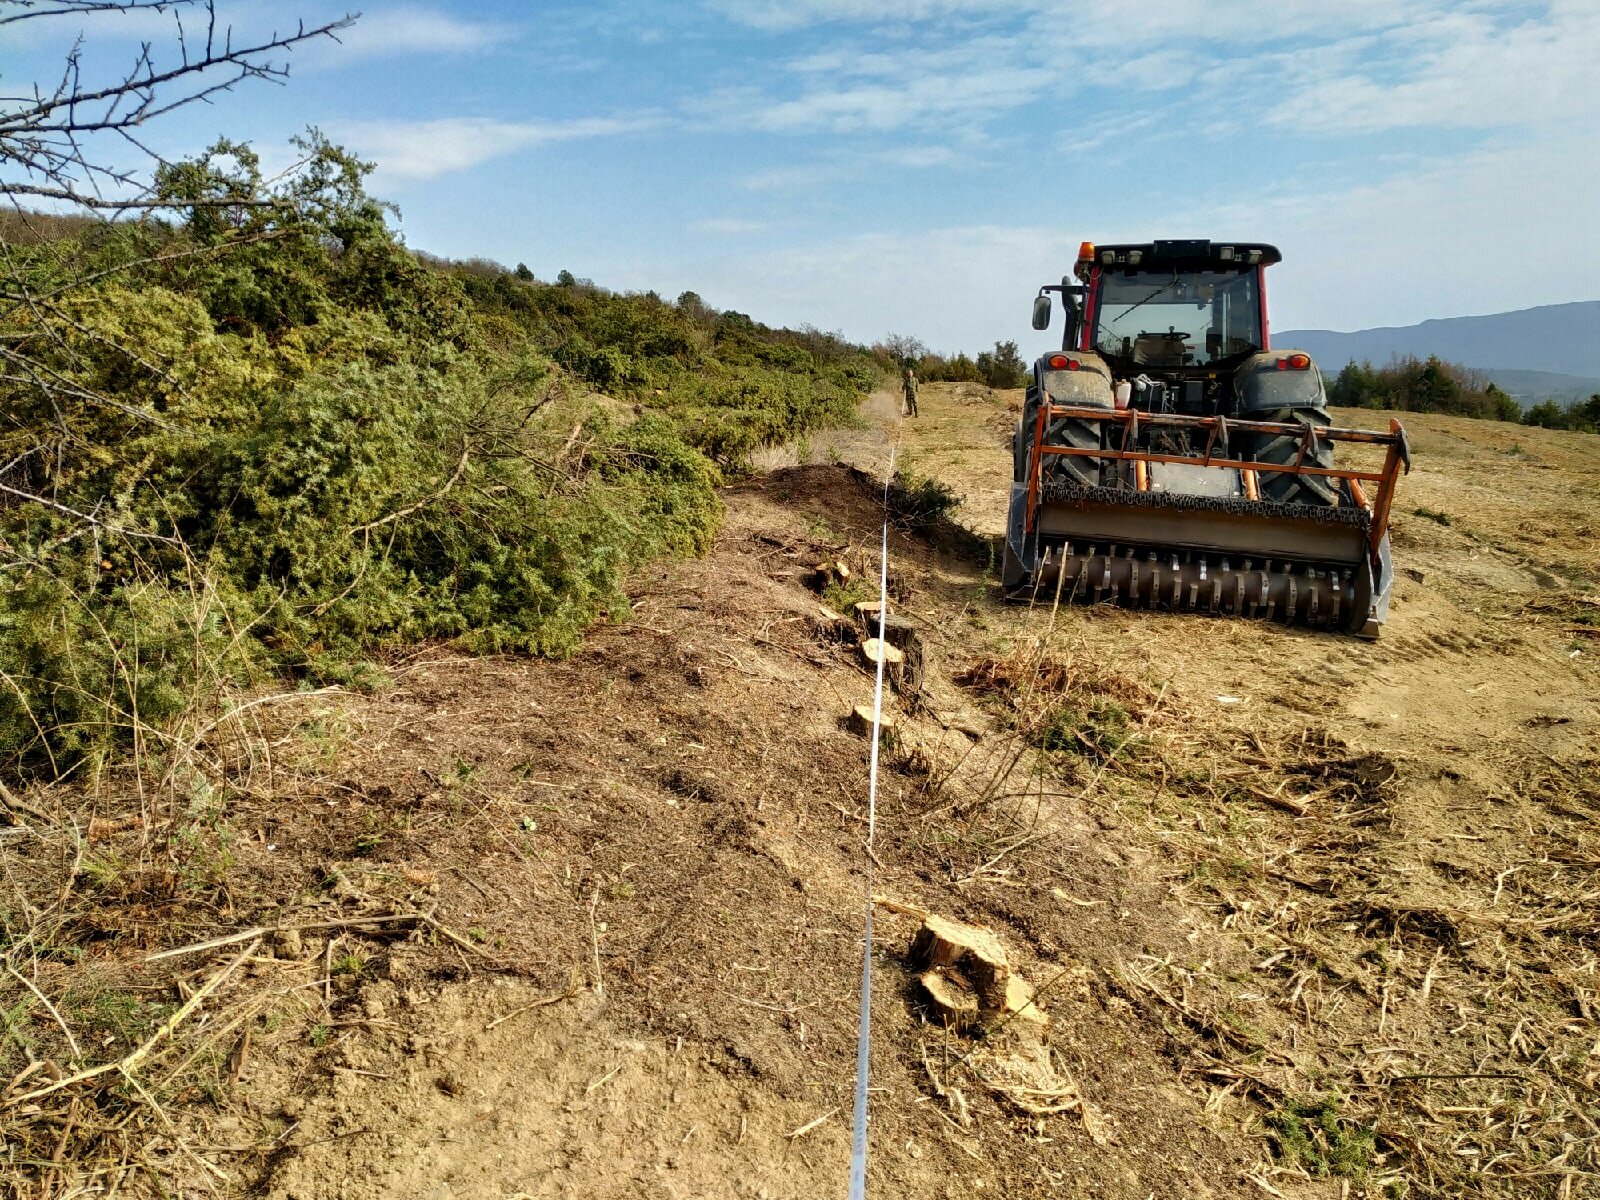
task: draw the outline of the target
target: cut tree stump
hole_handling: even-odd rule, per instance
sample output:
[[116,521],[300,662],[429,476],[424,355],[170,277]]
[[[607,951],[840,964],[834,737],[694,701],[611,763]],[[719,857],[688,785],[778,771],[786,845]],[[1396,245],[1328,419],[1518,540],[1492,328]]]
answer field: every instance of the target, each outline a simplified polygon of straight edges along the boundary
[[[899,679],[904,688],[916,688],[922,675],[922,643],[916,628],[909,620],[890,613],[882,619],[882,638],[902,653],[904,660]],[[857,602],[854,606],[854,618],[863,639],[876,639],[880,631],[880,605],[877,600]]]
[[[903,651],[907,651],[918,643],[918,637],[915,626],[908,620],[891,613],[882,619],[884,639]],[[857,623],[865,636],[877,637],[880,624],[880,604],[876,600],[859,602],[854,605],[854,615]]]
[[829,559],[817,563],[812,573],[812,585],[819,593],[826,590],[829,585],[836,583],[843,587],[848,585],[854,573],[843,558]]
[[889,681],[891,686],[899,689],[904,683],[905,655],[891,644],[880,641],[874,637],[867,639],[860,643],[860,650],[869,668],[875,672],[880,659],[883,663],[885,679]]
[[931,968],[919,977],[919,983],[926,994],[930,1009],[942,1024],[957,1030],[966,1030],[978,1024],[981,1018],[980,1002],[977,995],[963,978]]
[[[873,724],[873,708],[871,704],[855,705],[847,719],[848,726],[851,731],[865,737],[870,737]],[[896,716],[886,709],[881,714],[879,724],[879,736],[882,741],[892,741],[897,725]]]
[[842,643],[855,640],[856,634],[854,625],[848,618],[825,605],[820,605],[814,621],[814,629],[818,637],[834,643]]
[[916,965],[961,974],[972,986],[983,1009],[995,1011],[1005,1010],[1010,969],[1004,948],[994,933],[986,929],[930,914],[914,937],[911,946],[911,957]]

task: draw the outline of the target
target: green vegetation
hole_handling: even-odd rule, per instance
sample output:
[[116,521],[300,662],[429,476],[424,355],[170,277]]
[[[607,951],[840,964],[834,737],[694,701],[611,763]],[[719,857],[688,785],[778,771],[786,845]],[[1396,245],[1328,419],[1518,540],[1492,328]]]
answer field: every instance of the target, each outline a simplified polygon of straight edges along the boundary
[[1345,407],[1386,408],[1415,412],[1433,412],[1515,422],[1521,415],[1516,401],[1493,383],[1485,382],[1479,374],[1431,356],[1425,361],[1414,357],[1398,358],[1386,366],[1374,368],[1370,362],[1348,363],[1328,388],[1329,403]]
[[1336,406],[1397,409],[1401,411],[1446,413],[1550,428],[1600,432],[1600,393],[1590,397],[1587,401],[1565,406],[1550,398],[1523,410],[1514,398],[1475,371],[1442,361],[1435,356],[1423,361],[1414,357],[1400,358],[1383,367],[1374,368],[1370,362],[1348,363],[1329,386],[1329,401]]
[[0,382],[0,698],[0,763],[59,775],[136,740],[151,754],[176,747],[232,689],[286,676],[305,684],[370,682],[369,659],[417,639],[449,639],[474,650],[568,654],[595,618],[625,616],[627,573],[658,555],[702,553],[720,520],[716,485],[754,450],[848,418],[880,369],[868,353],[825,333],[768,329],[744,314],[712,312],[694,296],[618,295],[570,277],[545,286],[528,271],[424,259],[401,246],[363,182],[369,168],[312,132],[296,171],[268,183],[249,147],[223,142],[195,160],[161,167],[155,187],[170,219],[7,221],[0,337],[9,365]]
[[1370,1170],[1376,1147],[1375,1130],[1341,1116],[1341,1103],[1337,1097],[1329,1095],[1315,1098],[1288,1099],[1265,1120],[1282,1159],[1320,1177],[1334,1175],[1360,1179]]
[[920,379],[926,382],[959,382],[982,383],[991,388],[1002,389],[1021,387],[1027,383],[1030,368],[1022,358],[1015,341],[996,342],[992,351],[980,352],[975,359],[962,352],[949,357],[931,351],[919,340],[909,335],[897,334],[889,336],[873,347],[874,356],[882,367],[896,374],[904,367],[914,367]]
[[1554,429],[1565,429],[1593,433],[1600,432],[1600,393],[1595,393],[1583,402],[1572,404],[1564,407],[1554,400],[1548,399],[1530,407],[1522,414],[1522,424]]
[[1136,734],[1127,709],[1116,700],[1096,697],[1083,704],[1064,698],[1045,707],[1031,732],[1035,743],[1045,751],[1075,754],[1100,762],[1112,760],[1136,740]]
[[980,382],[991,388],[1006,389],[1025,386],[1029,376],[1029,368],[1022,358],[1016,341],[996,342],[993,350],[980,352],[974,360],[963,353],[948,358],[917,347],[916,364],[919,376],[926,381],[967,382]]
[[961,502],[949,485],[925,475],[908,465],[897,470],[889,483],[888,494],[889,509],[896,522],[908,529],[915,531],[927,530],[948,517]]

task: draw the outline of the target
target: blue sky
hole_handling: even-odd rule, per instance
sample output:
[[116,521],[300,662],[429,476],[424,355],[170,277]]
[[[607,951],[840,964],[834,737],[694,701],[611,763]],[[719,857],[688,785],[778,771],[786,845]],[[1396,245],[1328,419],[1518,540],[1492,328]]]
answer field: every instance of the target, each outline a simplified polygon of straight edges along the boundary
[[[286,139],[310,123],[379,164],[371,190],[399,205],[408,243],[437,254],[525,263],[544,279],[564,268],[617,289],[698,290],[708,302],[777,323],[808,323],[862,340],[910,332],[939,350],[979,350],[1002,338],[1033,345],[1026,314],[1036,286],[1068,271],[1078,242],[1202,236],[1277,242],[1286,260],[1269,275],[1275,326],[1354,328],[1600,297],[1600,0],[1523,3],[1431,0],[1019,0],[592,0],[588,3],[372,3],[342,40],[296,51],[287,87],[258,84],[166,118],[149,136],[164,153],[191,152],[221,134],[252,140],[268,161],[287,162]],[[139,36],[170,56],[170,15],[20,22],[0,39],[0,91],[57,73],[64,33],[85,31],[89,67],[118,65]],[[218,0],[239,34],[342,15],[339,4]]]

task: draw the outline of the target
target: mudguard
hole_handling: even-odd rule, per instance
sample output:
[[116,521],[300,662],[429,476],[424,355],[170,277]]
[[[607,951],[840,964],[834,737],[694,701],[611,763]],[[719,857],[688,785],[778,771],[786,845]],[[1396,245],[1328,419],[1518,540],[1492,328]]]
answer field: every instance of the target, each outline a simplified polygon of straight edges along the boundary
[[1041,358],[1034,363],[1034,378],[1029,390],[1030,397],[1036,397],[1041,390],[1051,395],[1057,404],[1094,407],[1113,407],[1111,371],[1100,355],[1090,352],[1068,351],[1065,357],[1080,364],[1076,370],[1053,369],[1048,366],[1048,358]]
[[1237,368],[1233,379],[1238,402],[1236,412],[1242,416],[1297,409],[1325,409],[1327,402],[1323,379],[1314,362],[1306,370],[1279,370],[1276,363],[1292,354],[1301,352],[1289,350],[1273,350],[1254,354]]
[[1057,405],[1108,408],[1114,407],[1111,373],[1108,366],[1098,354],[1074,350],[1065,352],[1066,356],[1079,364],[1077,370],[1053,369],[1048,366],[1048,356],[1039,359],[1034,363],[1033,377],[1027,388],[1022,415],[1014,434],[1014,481],[1020,481],[1025,475],[1031,433],[1034,429],[1041,396],[1048,394]]

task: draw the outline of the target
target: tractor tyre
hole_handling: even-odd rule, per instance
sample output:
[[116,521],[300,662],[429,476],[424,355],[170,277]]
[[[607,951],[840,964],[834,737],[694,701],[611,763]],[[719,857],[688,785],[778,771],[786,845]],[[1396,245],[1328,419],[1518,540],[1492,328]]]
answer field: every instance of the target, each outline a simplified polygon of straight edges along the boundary
[[[1044,464],[1043,476],[1048,480],[1070,482],[1086,487],[1099,487],[1102,483],[1102,468],[1106,460],[1076,455],[1049,455]],[[1058,418],[1046,427],[1046,444],[1087,449],[1103,449],[1103,424],[1068,418]]]
[[[1331,477],[1263,471],[1258,476],[1261,498],[1275,502],[1315,506],[1330,506],[1336,503],[1336,483]],[[1302,441],[1293,434],[1276,435],[1255,434],[1250,436],[1249,457],[1258,462],[1285,465],[1295,464],[1300,458]],[[1251,414],[1251,418],[1290,424],[1307,424],[1325,428],[1331,424],[1328,413],[1318,408],[1295,408],[1260,414]],[[1331,469],[1334,464],[1334,449],[1331,441],[1320,439],[1306,456],[1305,465]]]
[[[1085,487],[1101,486],[1103,459],[1081,456],[1052,454],[1044,456],[1040,473],[1045,482],[1066,482]],[[1045,445],[1068,446],[1083,449],[1104,449],[1103,424],[1070,418],[1057,418],[1047,423],[1045,430]],[[1014,481],[1025,482],[1031,459],[1039,398],[1036,387],[1029,385],[1021,419],[1014,438]]]

